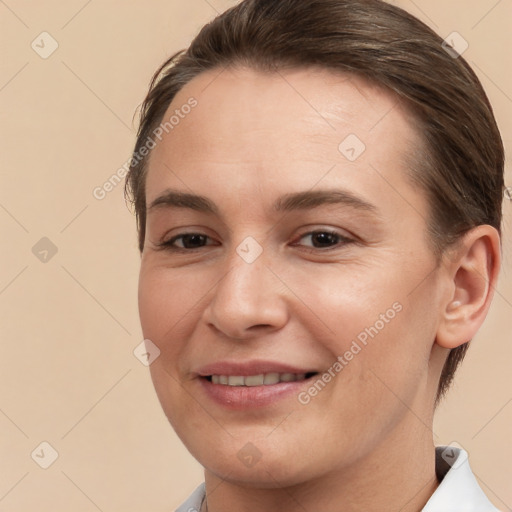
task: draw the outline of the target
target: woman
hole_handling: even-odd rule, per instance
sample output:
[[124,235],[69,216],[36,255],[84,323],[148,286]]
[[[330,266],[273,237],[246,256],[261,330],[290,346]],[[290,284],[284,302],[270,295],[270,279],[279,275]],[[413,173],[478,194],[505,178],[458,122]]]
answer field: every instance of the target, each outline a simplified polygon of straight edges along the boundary
[[166,416],[189,451],[205,467],[205,481],[179,510],[216,512],[298,510],[347,511],[496,511],[476,482],[462,448],[433,446],[433,411],[449,387],[455,371],[489,309],[500,266],[500,232],[503,189],[503,148],[492,110],[479,81],[459,53],[458,41],[446,43],[413,16],[379,0],[245,0],[204,27],[187,50],[174,55],[156,72],[142,110],[142,117],[127,184],[136,209],[142,258],[139,286],[140,319],[149,354],[157,354],[149,369]]

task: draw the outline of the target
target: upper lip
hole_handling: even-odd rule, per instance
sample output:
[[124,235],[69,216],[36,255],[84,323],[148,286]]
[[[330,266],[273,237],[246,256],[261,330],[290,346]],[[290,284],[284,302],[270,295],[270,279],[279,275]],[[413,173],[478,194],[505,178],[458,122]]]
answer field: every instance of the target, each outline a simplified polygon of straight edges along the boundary
[[269,373],[287,373],[300,374],[317,372],[317,370],[309,368],[293,366],[279,362],[262,360],[253,360],[251,361],[219,361],[202,366],[195,372],[200,376],[204,377],[213,375],[236,376],[244,376],[257,375]]

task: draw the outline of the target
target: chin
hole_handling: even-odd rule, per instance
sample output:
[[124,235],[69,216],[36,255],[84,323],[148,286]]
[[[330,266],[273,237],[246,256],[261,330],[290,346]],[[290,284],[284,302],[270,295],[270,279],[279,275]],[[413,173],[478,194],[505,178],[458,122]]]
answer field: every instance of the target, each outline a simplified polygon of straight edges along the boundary
[[315,450],[303,449],[295,443],[286,446],[282,441],[277,444],[270,443],[263,438],[253,441],[243,441],[231,439],[225,444],[211,442],[207,445],[195,446],[186,445],[192,455],[205,469],[209,473],[220,479],[247,487],[266,489],[296,486],[321,476],[322,469],[329,465],[329,461],[312,460],[308,458]]
[[201,463],[206,471],[221,479],[237,485],[251,488],[268,489],[287,487],[291,487],[302,484],[307,481],[312,479],[316,476],[309,470],[299,467],[291,461],[268,461],[265,463],[262,459],[254,466],[250,468],[241,467],[240,463],[229,461],[220,464],[218,460],[211,465]]

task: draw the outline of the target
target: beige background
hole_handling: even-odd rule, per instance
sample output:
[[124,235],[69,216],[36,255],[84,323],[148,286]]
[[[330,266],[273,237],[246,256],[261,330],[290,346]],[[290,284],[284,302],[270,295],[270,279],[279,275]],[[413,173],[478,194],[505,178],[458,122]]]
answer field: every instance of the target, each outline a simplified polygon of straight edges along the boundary
[[[135,221],[123,201],[122,184],[98,201],[91,193],[125,163],[133,146],[136,124],[131,118],[145,94],[151,74],[168,55],[185,46],[204,23],[235,2],[228,0],[90,0],[52,1],[0,0],[1,40],[0,97],[2,116],[0,219],[2,244],[0,274],[1,347],[0,368],[0,511],[148,512],[173,510],[202,480],[202,471],[176,437],[162,413],[151,384],[148,370],[132,353],[141,340],[136,299],[139,255],[136,248]],[[469,451],[473,469],[490,498],[503,510],[512,510],[511,463],[512,385],[510,381],[512,293],[512,202],[505,199],[504,268],[490,315],[473,344],[454,387],[438,414],[434,428],[435,444],[459,443]],[[444,37],[456,30],[470,43],[465,55],[482,80],[492,102],[510,155],[512,140],[512,0],[480,0],[405,0],[396,2],[435,28]],[[31,47],[32,41],[40,53],[52,49],[49,36],[38,36],[45,30],[58,42],[58,49],[45,60]],[[47,470],[37,465],[50,460],[50,449],[38,446],[46,440],[60,455]],[[53,255],[47,241],[38,242],[46,236],[59,251]],[[512,174],[508,166],[506,180],[512,186]]]

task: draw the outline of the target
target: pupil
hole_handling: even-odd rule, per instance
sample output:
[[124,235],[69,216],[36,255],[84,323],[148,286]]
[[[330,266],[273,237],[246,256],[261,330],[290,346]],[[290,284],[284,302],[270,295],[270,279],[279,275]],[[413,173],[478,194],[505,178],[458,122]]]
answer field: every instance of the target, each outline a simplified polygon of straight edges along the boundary
[[336,237],[336,235],[330,233],[320,232],[322,233],[317,233],[313,236],[313,240],[319,241],[320,245],[328,245],[336,242],[332,239]]
[[201,242],[205,241],[204,240],[204,235],[185,235],[183,238],[183,242],[184,246],[190,248],[189,246],[196,247],[201,245]]

